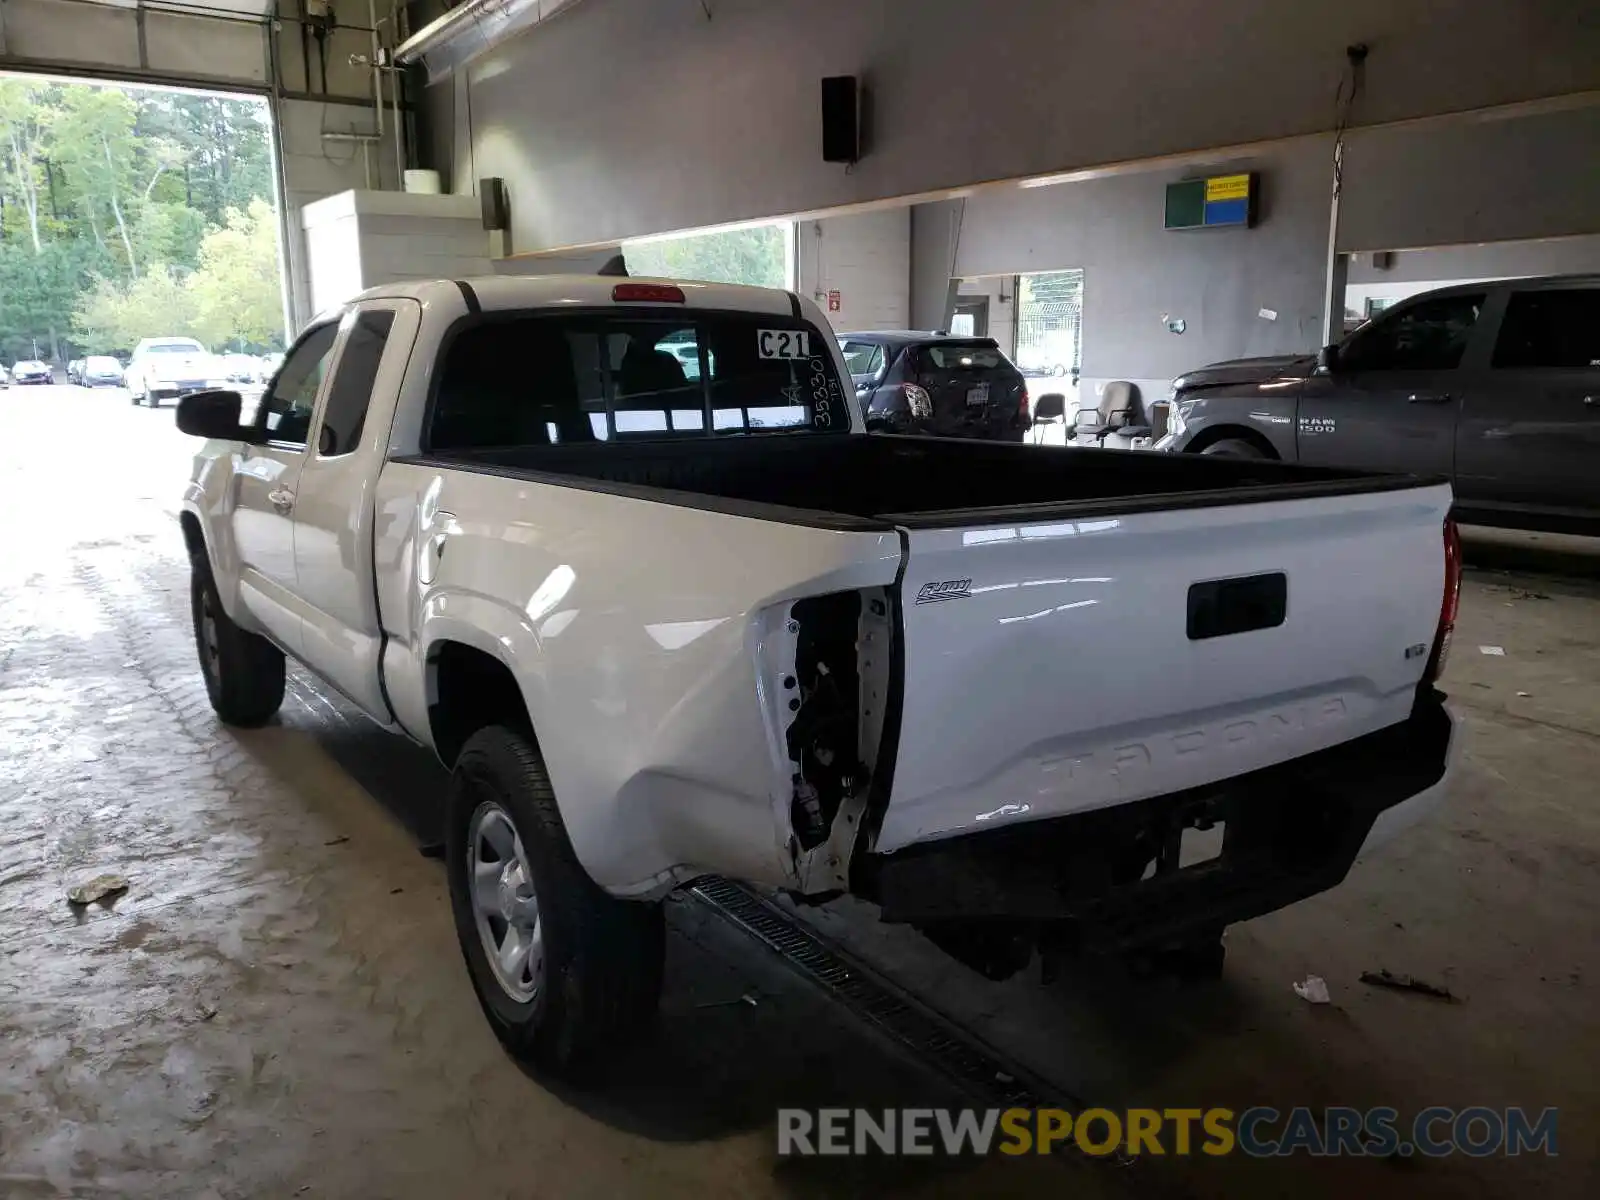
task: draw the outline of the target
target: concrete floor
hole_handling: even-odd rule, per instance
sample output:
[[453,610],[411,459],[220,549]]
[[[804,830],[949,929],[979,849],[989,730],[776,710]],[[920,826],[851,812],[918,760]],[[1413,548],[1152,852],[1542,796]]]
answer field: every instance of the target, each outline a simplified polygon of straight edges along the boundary
[[[690,903],[674,904],[662,1036],[581,1094],[532,1081],[503,1058],[476,1009],[451,932],[439,864],[418,856],[440,774],[415,748],[374,730],[318,685],[296,676],[280,724],[244,735],[216,725],[192,658],[185,565],[171,510],[191,449],[164,412],[130,408],[122,394],[59,387],[0,393],[0,491],[14,507],[0,568],[0,1197],[387,1197],[1242,1194],[1580,1195],[1599,1184],[1600,902],[1600,560],[1588,544],[1499,534],[1476,541],[1462,622],[1447,683],[1470,736],[1466,767],[1444,813],[1354,871],[1342,889],[1230,932],[1227,977],[1211,986],[1133,985],[1115,973],[1086,971],[1047,988],[1031,976],[992,986],[849,904],[808,915],[882,968],[1069,1091],[1095,1102],[1156,1104],[1559,1105],[1562,1157],[1413,1163],[1212,1160],[1138,1164],[776,1162],[771,1129],[778,1104],[950,1104],[944,1085],[725,924]],[[1453,1006],[1362,987],[1359,972],[1380,966],[1443,983],[1464,999]],[[112,907],[71,915],[65,888],[104,870],[127,874],[133,889]],[[1311,971],[1327,977],[1335,1004],[1312,1009],[1288,988]],[[1555,565],[1562,578],[1495,573]],[[751,991],[759,1005],[725,1005]]]

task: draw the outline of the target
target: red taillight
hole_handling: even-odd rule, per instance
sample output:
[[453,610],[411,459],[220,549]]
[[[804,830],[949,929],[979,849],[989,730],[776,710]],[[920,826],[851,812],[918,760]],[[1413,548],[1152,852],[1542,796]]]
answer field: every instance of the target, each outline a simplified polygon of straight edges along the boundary
[[1458,611],[1462,576],[1462,550],[1458,527],[1453,519],[1447,517],[1444,526],[1445,582],[1438,627],[1432,652],[1423,677],[1423,683],[1431,683],[1437,680],[1445,668]]
[[1019,404],[1018,416],[1022,418],[1029,418],[1031,415],[1031,402],[1029,392],[1025,382],[1021,389]]
[[676,285],[645,283],[624,283],[613,287],[612,299],[616,302],[686,303],[686,298],[682,289]]

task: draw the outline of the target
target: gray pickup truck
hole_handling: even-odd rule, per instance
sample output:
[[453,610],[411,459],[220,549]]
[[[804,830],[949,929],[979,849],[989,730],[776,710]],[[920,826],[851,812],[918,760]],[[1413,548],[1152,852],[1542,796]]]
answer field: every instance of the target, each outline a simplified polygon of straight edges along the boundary
[[1424,293],[1391,307],[1318,355],[1234,360],[1188,372],[1173,381],[1171,422],[1158,450],[1261,458],[1448,477],[1454,485],[1457,518],[1474,523],[1600,534],[1600,275],[1478,282]]

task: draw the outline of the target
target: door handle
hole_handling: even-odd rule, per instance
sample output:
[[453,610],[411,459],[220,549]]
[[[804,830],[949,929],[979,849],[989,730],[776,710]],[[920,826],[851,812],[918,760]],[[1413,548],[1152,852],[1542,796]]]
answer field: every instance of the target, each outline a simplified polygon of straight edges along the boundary
[[1411,393],[1408,397],[1408,403],[1417,404],[1442,404],[1449,403],[1453,397],[1447,393],[1424,391]]
[[267,493],[267,499],[272,506],[281,516],[289,513],[293,508],[295,497],[293,492],[285,488],[280,488]]

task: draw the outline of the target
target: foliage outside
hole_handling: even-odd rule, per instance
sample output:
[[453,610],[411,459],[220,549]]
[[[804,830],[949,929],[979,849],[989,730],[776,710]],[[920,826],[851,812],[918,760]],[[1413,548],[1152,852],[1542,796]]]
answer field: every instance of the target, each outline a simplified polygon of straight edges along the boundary
[[127,352],[142,336],[191,335],[216,349],[281,349],[284,333],[269,141],[264,107],[255,101],[220,97],[8,78],[0,80],[0,358],[39,357],[59,361],[92,353]]
[[623,244],[624,258],[630,275],[784,288],[790,286],[787,276],[787,247],[791,226],[786,222],[758,227]]

